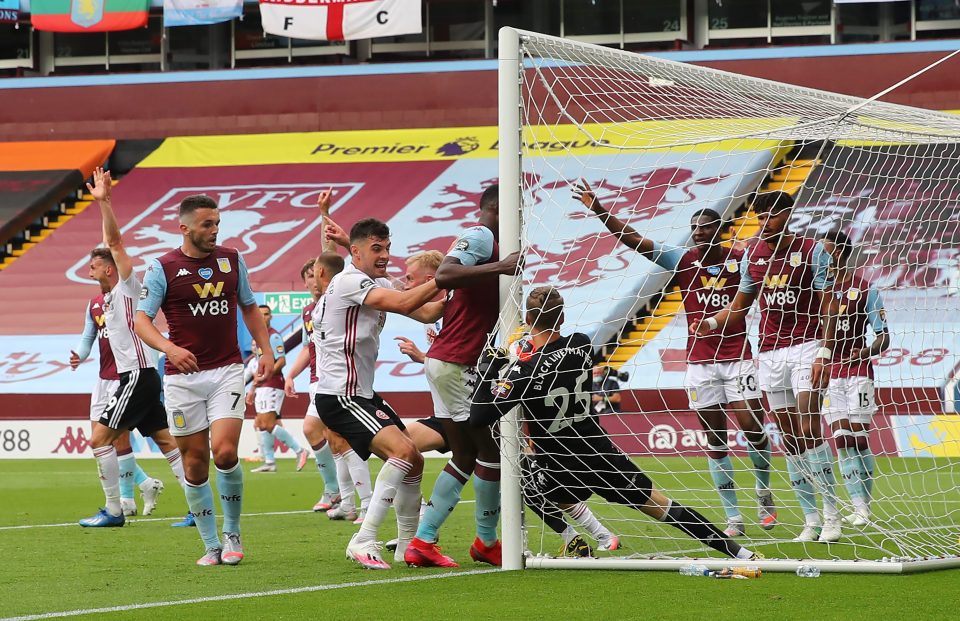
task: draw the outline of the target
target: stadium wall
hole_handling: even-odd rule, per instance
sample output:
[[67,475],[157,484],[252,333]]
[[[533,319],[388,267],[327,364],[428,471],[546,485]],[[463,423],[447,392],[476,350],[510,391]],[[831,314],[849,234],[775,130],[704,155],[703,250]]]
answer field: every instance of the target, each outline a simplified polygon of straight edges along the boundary
[[[58,78],[25,78],[0,81],[4,102],[0,115],[0,140],[36,140],[93,138],[138,139],[185,135],[237,134],[334,130],[495,125],[496,121],[496,73],[493,61],[455,61],[335,67],[312,67]],[[738,73],[858,96],[868,97],[940,58],[954,41],[663,53],[659,56]],[[890,93],[887,101],[934,109],[960,108],[960,71],[948,63]]]

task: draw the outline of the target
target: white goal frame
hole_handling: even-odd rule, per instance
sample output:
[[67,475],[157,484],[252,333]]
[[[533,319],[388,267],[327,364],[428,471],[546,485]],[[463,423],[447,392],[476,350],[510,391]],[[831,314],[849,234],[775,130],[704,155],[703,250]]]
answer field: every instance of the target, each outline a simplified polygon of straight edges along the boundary
[[[766,559],[748,562],[717,558],[557,558],[527,555],[519,461],[521,456],[517,409],[500,420],[501,466],[501,503],[503,570],[542,569],[646,570],[675,571],[694,560],[711,569],[720,569],[734,564],[755,566],[769,572],[795,572],[798,566],[815,566],[823,572],[903,574],[960,567],[960,556],[915,558],[895,557],[879,560]],[[542,34],[505,27],[499,30],[498,77],[498,112],[500,208],[499,229],[499,247],[502,256],[520,250],[522,186],[522,108],[521,93],[524,66],[520,51],[520,40],[525,36],[595,51],[602,55],[621,57],[637,57],[635,53],[582,43]],[[520,278],[501,276],[499,289],[501,304],[500,341],[506,343],[520,322]],[[946,59],[946,57],[860,104],[872,101]],[[823,93],[830,97],[845,97],[831,93]]]

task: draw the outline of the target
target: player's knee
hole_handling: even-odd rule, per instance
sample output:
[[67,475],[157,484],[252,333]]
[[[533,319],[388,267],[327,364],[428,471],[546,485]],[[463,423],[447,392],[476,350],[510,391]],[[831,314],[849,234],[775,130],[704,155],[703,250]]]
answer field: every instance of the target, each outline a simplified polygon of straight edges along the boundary
[[728,454],[728,450],[725,444],[712,441],[708,444],[706,453],[709,458],[716,460],[724,459]]
[[261,424],[261,428],[265,431],[272,433],[276,426],[276,420],[267,419]]
[[226,443],[221,443],[213,446],[213,454],[215,466],[222,470],[227,470],[238,464],[238,456],[237,447]]
[[743,430],[744,438],[749,445],[756,447],[762,447],[767,443],[768,439],[766,433],[762,428],[751,430]]

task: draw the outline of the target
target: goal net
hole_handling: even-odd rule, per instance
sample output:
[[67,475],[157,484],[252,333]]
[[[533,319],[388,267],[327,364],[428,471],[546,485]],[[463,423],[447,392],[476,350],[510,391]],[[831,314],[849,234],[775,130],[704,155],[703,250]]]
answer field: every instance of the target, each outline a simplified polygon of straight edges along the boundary
[[[818,91],[506,28],[500,34],[500,116],[501,254],[520,248],[525,264],[522,277],[502,286],[501,341],[516,339],[526,296],[539,285],[556,286],[564,301],[563,334],[582,333],[589,337],[598,369],[592,392],[551,398],[561,416],[597,417],[603,431],[670,499],[703,515],[721,530],[743,524],[734,541],[765,556],[767,568],[789,570],[810,559],[826,570],[898,572],[953,564],[960,549],[960,418],[957,412],[960,339],[960,116]],[[793,431],[808,446],[788,469],[788,437],[779,428],[766,392],[759,399],[761,421],[748,432],[728,406],[718,422],[703,423],[695,411],[722,408],[732,381],[703,371],[729,359],[688,362],[686,307],[722,308],[735,294],[723,282],[745,278],[730,248],[750,253],[760,242],[755,196],[774,192],[788,193],[795,203],[787,226],[801,246],[771,249],[770,265],[782,251],[782,266],[823,274],[829,283],[838,274],[836,258],[822,266],[824,244],[804,252],[802,238],[821,242],[840,230],[852,241],[845,286],[829,285],[824,297],[838,301],[829,312],[865,332],[836,339],[864,336],[863,348],[880,338],[878,317],[887,327],[889,346],[836,389],[843,395],[808,407],[814,431]],[[673,568],[695,557],[724,566],[729,561],[679,529],[595,493],[584,504],[620,544],[609,552],[610,539],[583,519],[582,505],[560,507],[560,519],[572,528],[560,535],[537,514],[556,511],[557,487],[569,487],[569,478],[538,474],[546,449],[522,407],[499,423],[505,466],[503,517],[506,568],[555,566]],[[822,332],[818,283],[750,269],[758,299],[737,329],[728,326],[724,335],[745,334],[753,354],[749,373],[739,366],[741,396],[776,381],[802,392],[802,375],[812,353],[791,348],[760,373],[761,306],[783,313],[780,330],[801,335],[773,347],[786,348]],[[693,248],[691,217],[710,209],[721,215],[722,261],[683,291],[681,270],[708,270],[706,263],[655,262],[624,243],[574,193],[576,183],[586,182],[604,209],[664,250]],[[835,516],[847,518],[836,541],[794,541],[810,525],[816,540]],[[596,486],[596,465],[585,457],[580,468],[564,461],[573,480]],[[764,530],[758,498],[769,490],[777,514],[775,528]],[[829,422],[839,418],[870,425],[836,434]],[[575,530],[590,547],[591,559],[567,544]],[[769,483],[765,477],[763,434],[768,439]],[[869,316],[864,324],[842,315],[856,310]],[[942,70],[960,71],[960,58],[946,60]],[[832,418],[818,415],[833,402]]]

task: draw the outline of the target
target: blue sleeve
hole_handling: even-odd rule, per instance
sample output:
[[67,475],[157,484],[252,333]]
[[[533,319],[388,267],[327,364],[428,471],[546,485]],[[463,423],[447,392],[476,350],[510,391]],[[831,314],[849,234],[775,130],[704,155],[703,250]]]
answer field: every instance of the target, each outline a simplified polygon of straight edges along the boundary
[[142,311],[150,317],[155,318],[165,298],[167,289],[167,285],[162,266],[157,259],[153,259],[149,264],[144,277],[142,288],[141,288],[137,310]]
[[657,242],[653,242],[653,250],[651,259],[654,263],[663,268],[670,271],[676,271],[682,258],[686,252],[685,248],[664,245]]
[[278,359],[285,356],[285,348],[283,339],[281,335],[273,332],[270,336],[270,346],[275,359]]
[[485,227],[471,227],[458,237],[453,247],[446,255],[458,259],[463,266],[473,266],[489,260],[493,256],[494,240],[493,233]]
[[97,331],[95,323],[90,314],[90,305],[88,301],[87,308],[85,314],[84,328],[78,345],[76,351],[81,361],[86,360],[89,356],[91,350],[97,336]]
[[811,268],[813,276],[813,286],[814,290],[822,291],[832,285],[832,281],[829,271],[832,262],[830,256],[826,251],[821,243],[817,242],[813,249],[812,256]]
[[738,291],[747,294],[752,294],[756,293],[756,284],[751,275],[749,269],[749,257],[748,253],[745,253],[741,260],[740,269],[740,281]]
[[242,306],[250,306],[256,304],[256,300],[249,282],[248,271],[242,255],[238,253],[238,274],[237,297],[238,303]]
[[879,293],[872,285],[868,291],[866,303],[866,310],[869,323],[877,335],[888,330],[886,319],[886,315],[881,297]]

